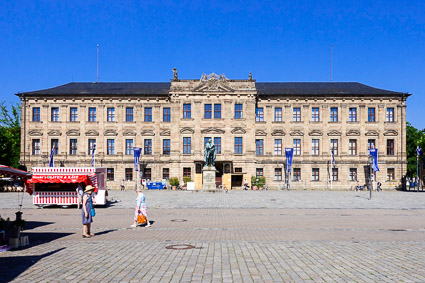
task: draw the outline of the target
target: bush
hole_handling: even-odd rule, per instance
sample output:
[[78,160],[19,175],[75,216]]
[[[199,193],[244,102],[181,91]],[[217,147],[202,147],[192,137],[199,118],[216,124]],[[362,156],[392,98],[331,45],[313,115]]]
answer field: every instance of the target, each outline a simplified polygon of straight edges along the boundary
[[[264,177],[260,177],[252,176],[251,179],[251,185],[254,186],[260,187],[264,187],[264,186],[266,182],[266,178]],[[258,182],[257,180],[258,178]]]
[[187,182],[191,182],[192,181],[190,177],[183,177],[183,180],[184,184],[187,184]]
[[179,184],[179,179],[177,177],[173,177],[169,179],[169,182],[171,186],[178,186]]

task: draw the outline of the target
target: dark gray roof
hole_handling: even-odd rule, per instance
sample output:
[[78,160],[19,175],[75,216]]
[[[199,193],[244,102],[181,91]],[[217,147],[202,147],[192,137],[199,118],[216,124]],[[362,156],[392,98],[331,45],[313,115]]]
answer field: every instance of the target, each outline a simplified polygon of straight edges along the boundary
[[[281,95],[293,95],[297,96],[320,95],[349,96],[349,95],[372,96],[380,96],[384,95],[395,96],[409,96],[410,94],[385,90],[371,87],[366,85],[354,82],[266,82],[262,83],[256,83],[256,87],[260,96]],[[70,83],[48,89],[19,93],[16,95],[43,95],[47,96],[52,95],[121,95],[144,95],[167,96],[172,83],[162,82],[153,83],[151,82],[123,82],[121,83]]]
[[266,82],[264,83],[256,83],[256,87],[260,96],[263,95],[334,95],[338,96],[340,95],[344,96],[353,95],[366,95],[371,96],[378,95],[394,95],[392,96],[409,95],[405,93],[391,91],[375,88],[355,82],[286,82],[282,83],[278,82]]
[[154,83],[149,82],[143,83],[132,82],[118,83],[75,83],[66,84],[52,88],[17,94],[20,95],[92,95],[160,95],[158,96],[167,95],[171,85],[171,83],[162,83],[164,82]]

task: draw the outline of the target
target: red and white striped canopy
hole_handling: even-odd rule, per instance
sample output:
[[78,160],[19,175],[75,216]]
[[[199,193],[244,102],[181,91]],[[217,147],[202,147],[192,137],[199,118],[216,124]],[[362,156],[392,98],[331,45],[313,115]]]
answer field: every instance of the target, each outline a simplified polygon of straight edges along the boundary
[[21,170],[10,167],[4,165],[0,165],[0,176],[16,178],[15,177],[25,178],[23,179],[31,178],[31,173]]

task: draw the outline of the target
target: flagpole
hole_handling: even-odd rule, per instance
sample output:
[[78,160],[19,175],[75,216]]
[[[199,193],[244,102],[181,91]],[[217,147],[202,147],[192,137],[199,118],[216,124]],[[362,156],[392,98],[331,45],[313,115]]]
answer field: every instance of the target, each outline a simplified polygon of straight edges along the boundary
[[417,173],[416,182],[417,188],[417,192],[419,192],[419,165],[418,167],[419,159],[419,146],[417,146]]
[[333,187],[333,177],[332,173],[333,175],[332,168],[334,167],[333,162],[333,151],[331,147],[330,151],[331,149],[331,156],[330,154],[331,161],[330,161],[332,165],[330,171],[330,183],[331,185],[330,190],[334,189],[333,188],[332,185]]

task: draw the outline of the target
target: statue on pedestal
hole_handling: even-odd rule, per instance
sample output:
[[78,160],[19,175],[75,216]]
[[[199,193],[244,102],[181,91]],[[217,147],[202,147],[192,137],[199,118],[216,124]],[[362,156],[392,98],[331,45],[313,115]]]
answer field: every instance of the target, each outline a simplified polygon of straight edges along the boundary
[[214,166],[215,164],[216,156],[216,152],[215,145],[213,144],[211,139],[208,139],[208,141],[205,147],[204,154],[204,167],[210,166]]

